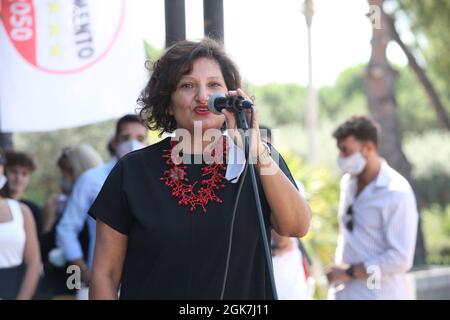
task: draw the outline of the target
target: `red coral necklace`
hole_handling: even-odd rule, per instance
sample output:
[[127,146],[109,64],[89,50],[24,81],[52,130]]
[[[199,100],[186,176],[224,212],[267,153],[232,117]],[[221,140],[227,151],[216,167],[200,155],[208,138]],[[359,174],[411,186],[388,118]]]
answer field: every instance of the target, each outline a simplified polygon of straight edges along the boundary
[[[190,183],[187,177],[186,171],[187,167],[184,163],[176,164],[172,161],[172,150],[177,143],[171,142],[171,149],[163,150],[163,158],[166,159],[166,163],[169,168],[163,172],[163,177],[159,178],[171,189],[171,195],[178,200],[179,205],[189,206],[192,213],[199,205],[204,213],[207,212],[206,205],[211,201],[222,204],[222,200],[216,195],[216,191],[222,189],[226,186],[223,182],[225,178],[224,176],[226,169],[226,161],[221,161],[224,163],[215,163],[209,164],[201,168],[201,180]],[[226,156],[226,139],[223,139],[223,160]],[[197,192],[193,188],[200,182],[200,186]],[[214,150],[211,155],[214,157]]]

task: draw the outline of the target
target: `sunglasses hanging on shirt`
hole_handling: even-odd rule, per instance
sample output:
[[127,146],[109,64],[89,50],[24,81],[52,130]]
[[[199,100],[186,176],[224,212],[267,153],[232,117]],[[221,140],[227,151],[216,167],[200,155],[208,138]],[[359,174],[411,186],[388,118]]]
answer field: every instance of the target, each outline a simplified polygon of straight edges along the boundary
[[346,224],[345,224],[347,229],[351,232],[353,231],[353,212],[352,205],[350,205],[347,210],[346,214],[347,220]]

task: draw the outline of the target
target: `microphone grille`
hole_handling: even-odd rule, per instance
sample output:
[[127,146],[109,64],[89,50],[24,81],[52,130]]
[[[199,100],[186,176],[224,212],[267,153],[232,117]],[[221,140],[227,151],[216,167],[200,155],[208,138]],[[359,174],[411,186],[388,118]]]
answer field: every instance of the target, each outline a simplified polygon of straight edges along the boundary
[[208,100],[208,109],[215,114],[219,114],[218,115],[222,114],[216,107],[216,100],[220,98],[225,98],[225,94],[223,93],[214,93]]

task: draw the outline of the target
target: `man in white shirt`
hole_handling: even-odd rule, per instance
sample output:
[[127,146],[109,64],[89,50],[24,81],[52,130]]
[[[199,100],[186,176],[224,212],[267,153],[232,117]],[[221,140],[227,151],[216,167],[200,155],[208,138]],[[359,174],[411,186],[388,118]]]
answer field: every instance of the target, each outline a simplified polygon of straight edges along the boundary
[[378,154],[378,125],[365,116],[354,116],[337,128],[333,135],[336,139],[339,155],[338,164],[345,173],[340,184],[339,224],[340,232],[335,258],[335,266],[331,267],[327,275],[330,285],[329,298],[340,299],[408,299],[406,272],[411,268],[413,261],[418,223],[418,213],[414,193],[408,181],[386,163]]

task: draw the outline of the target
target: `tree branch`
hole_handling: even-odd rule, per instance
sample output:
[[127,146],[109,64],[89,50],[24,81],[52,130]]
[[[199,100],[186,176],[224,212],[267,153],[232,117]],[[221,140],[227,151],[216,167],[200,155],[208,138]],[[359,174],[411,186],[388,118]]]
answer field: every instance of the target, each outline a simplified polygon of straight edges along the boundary
[[426,93],[430,100],[431,104],[435,111],[437,116],[438,121],[442,127],[450,131],[450,118],[439,97],[431,82],[425,72],[420,66],[412,53],[409,49],[407,45],[402,41],[395,27],[394,19],[392,16],[385,14],[387,23],[389,23],[391,32],[391,36],[394,41],[397,42],[407,57],[409,65],[413,70],[417,77],[419,81],[422,85]]

